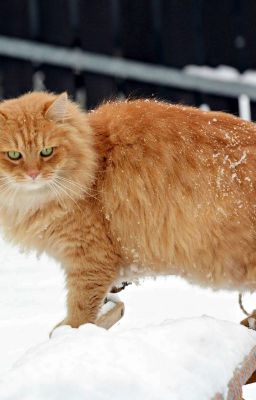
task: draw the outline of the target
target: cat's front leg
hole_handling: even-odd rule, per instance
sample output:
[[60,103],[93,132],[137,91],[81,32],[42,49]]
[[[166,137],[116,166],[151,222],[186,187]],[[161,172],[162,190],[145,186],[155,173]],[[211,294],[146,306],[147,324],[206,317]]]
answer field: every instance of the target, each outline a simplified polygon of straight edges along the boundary
[[67,291],[67,316],[64,320],[57,324],[53,330],[62,325],[68,325],[74,328],[78,328],[81,325],[87,323],[95,323],[97,319],[98,313],[100,308],[103,303],[106,296],[116,277],[115,268],[108,266],[103,267],[95,265],[94,266],[88,267],[73,266],[72,269],[66,271]]

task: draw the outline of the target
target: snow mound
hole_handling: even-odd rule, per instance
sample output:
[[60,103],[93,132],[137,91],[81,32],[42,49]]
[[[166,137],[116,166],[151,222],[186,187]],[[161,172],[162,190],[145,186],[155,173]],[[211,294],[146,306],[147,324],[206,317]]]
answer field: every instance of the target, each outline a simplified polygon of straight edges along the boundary
[[52,339],[31,349],[0,380],[0,400],[86,400],[143,400],[169,399],[176,400],[204,400],[211,399],[218,393],[227,394],[227,386],[235,370],[256,345],[256,333],[232,322],[221,321],[208,317],[197,317],[171,321],[166,321],[160,325],[122,331],[106,331],[93,325],[88,324],[76,329],[61,327],[55,331]]

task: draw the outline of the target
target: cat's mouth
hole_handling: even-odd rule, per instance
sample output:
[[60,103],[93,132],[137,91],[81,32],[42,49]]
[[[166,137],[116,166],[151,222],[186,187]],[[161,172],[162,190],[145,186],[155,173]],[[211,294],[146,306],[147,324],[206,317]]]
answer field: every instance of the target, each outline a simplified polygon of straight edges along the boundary
[[10,187],[11,185],[14,189],[24,192],[36,191],[47,190],[47,189],[49,185],[49,181],[41,178],[42,179],[28,180],[29,179],[18,181],[20,180],[12,181],[10,183]]
[[29,190],[33,191],[41,189],[45,189],[47,186],[47,182],[46,182],[42,180],[37,180],[39,181],[34,181],[22,182],[20,185],[20,187],[24,190]]
[[[76,203],[76,199],[81,199],[81,194],[85,191],[82,185],[60,175],[54,174],[48,174],[47,176],[27,177],[0,177],[0,196],[3,194],[8,204],[7,198],[11,198],[12,200],[20,196],[20,202],[23,198],[28,199],[33,199],[46,202],[51,201],[54,199],[59,201],[64,198]],[[4,189],[1,191],[1,184]],[[1,178],[3,183],[1,183]]]
[[39,179],[31,180],[31,182],[27,179],[19,179],[12,177],[8,177],[6,178],[2,178],[3,184],[0,177],[0,191],[1,205],[9,209],[14,207],[17,209],[24,210],[24,206],[27,209],[40,207],[42,204],[52,200],[55,196],[55,192],[52,192],[49,184],[49,180],[45,179]]

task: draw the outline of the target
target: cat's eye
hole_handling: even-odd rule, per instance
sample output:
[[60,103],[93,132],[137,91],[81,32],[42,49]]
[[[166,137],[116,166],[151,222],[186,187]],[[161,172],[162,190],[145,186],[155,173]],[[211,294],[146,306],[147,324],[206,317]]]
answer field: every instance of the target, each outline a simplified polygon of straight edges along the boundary
[[49,148],[45,148],[41,150],[40,155],[43,157],[50,157],[48,156],[52,155],[53,151],[53,147],[47,147]]
[[22,154],[20,152],[16,151],[9,151],[8,150],[7,155],[11,160],[18,160],[22,158]]

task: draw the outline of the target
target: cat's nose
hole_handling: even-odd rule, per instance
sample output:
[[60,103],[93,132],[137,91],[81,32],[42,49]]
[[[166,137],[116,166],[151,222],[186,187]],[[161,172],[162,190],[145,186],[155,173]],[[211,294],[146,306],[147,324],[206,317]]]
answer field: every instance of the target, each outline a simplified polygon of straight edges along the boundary
[[34,180],[36,179],[39,174],[39,171],[37,170],[29,170],[28,172],[27,170],[27,175],[29,176]]

